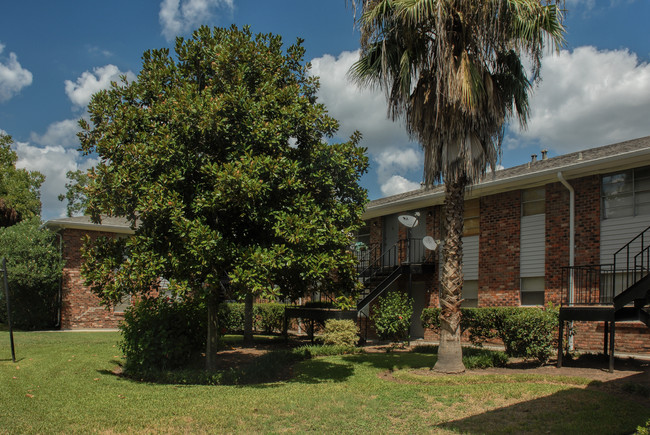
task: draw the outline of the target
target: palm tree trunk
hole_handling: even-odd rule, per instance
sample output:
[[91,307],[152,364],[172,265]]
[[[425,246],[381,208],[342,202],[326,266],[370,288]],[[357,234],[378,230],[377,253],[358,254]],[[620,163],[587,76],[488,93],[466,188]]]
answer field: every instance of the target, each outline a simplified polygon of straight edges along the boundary
[[463,282],[462,265],[462,243],[464,200],[464,192],[467,181],[463,175],[454,180],[446,180],[445,185],[446,194],[445,201],[445,219],[447,231],[443,250],[444,254],[444,265],[441,278],[442,293],[441,298],[441,310],[440,319],[441,323],[438,359],[433,370],[445,373],[459,373],[466,370],[462,361],[460,318],[461,291]]

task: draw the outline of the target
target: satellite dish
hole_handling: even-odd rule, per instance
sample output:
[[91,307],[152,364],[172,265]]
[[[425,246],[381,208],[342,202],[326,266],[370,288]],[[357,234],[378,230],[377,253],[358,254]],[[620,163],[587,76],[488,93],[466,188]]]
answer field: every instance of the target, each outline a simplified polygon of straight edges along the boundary
[[422,240],[423,244],[425,248],[432,251],[436,250],[439,245],[439,241],[436,241],[433,237],[429,236],[425,236]]
[[413,216],[407,215],[399,215],[398,218],[399,222],[405,226],[409,228],[412,228],[418,225],[419,222],[417,218]]

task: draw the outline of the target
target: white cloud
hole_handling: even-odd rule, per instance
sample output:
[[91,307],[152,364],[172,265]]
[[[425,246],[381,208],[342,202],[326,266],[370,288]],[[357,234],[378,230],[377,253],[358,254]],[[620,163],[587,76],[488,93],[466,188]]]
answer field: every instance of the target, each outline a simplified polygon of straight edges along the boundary
[[65,148],[78,148],[80,144],[77,135],[80,130],[77,119],[71,119],[53,123],[49,125],[46,132],[42,135],[32,133],[30,137],[32,141],[44,146],[61,146]]
[[129,81],[135,80],[136,76],[130,71],[125,72],[120,71],[118,67],[111,64],[100,67],[94,68],[92,73],[88,71],[85,72],[73,82],[69,80],[65,80],[65,90],[66,94],[73,104],[79,108],[85,107],[90,101],[93,94],[99,91],[110,87],[111,82],[115,82],[120,83],[120,75],[126,75]]
[[17,167],[40,171],[46,178],[41,188],[42,218],[46,220],[66,216],[66,203],[58,200],[58,195],[65,192],[66,172],[79,169],[87,169],[98,162],[94,159],[88,159],[80,161],[80,155],[77,151],[59,146],[49,146],[41,147],[22,142],[14,142],[14,148],[18,155]]
[[[33,79],[32,74],[29,70],[23,68],[18,61],[16,53],[10,52],[8,58],[0,58],[0,102],[7,101],[21,91],[21,89],[31,84]],[[4,50],[5,45],[0,43],[0,55]]]
[[163,0],[160,6],[159,19],[162,29],[163,36],[169,41],[173,40],[177,36],[203,24],[212,18],[215,9],[221,8],[232,11],[234,8],[234,0]]
[[393,175],[402,173],[416,169],[421,168],[423,160],[422,152],[413,148],[392,148],[381,152],[374,160],[378,163],[377,173],[381,183]]
[[381,185],[381,191],[384,196],[389,196],[397,194],[415,190],[420,188],[420,183],[413,182],[399,175],[394,175]]
[[359,58],[359,51],[353,52],[343,52],[336,58],[328,54],[312,60],[312,74],[320,77],[319,101],[325,104],[330,114],[340,122],[340,129],[339,134],[346,137],[358,129],[363,135],[362,146],[367,147],[370,155],[378,155],[387,149],[406,145],[410,142],[401,121],[393,122],[387,118],[387,104],[383,92],[379,90],[363,89],[358,88],[356,84],[348,80],[347,74],[351,66]]
[[521,131],[516,127],[510,127],[517,138],[506,141],[506,147],[513,148],[517,140],[537,141],[558,153],[564,153],[613,143],[650,134],[650,124],[647,117],[650,112],[650,64],[639,62],[636,55],[626,50],[599,51],[592,46],[576,48],[573,52],[563,51],[558,55],[545,58],[542,67],[543,82],[534,92],[531,101],[531,114],[526,131]]

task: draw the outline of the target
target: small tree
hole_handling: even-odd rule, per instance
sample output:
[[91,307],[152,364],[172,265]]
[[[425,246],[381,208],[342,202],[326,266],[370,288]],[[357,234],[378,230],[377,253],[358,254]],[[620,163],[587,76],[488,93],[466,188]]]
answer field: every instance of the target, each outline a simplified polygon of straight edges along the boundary
[[[55,325],[58,306],[58,295],[59,283],[64,263],[54,234],[50,230],[40,228],[40,222],[36,217],[7,228],[0,228],[0,258],[5,257],[7,261],[8,282],[11,295],[12,317],[13,323],[16,327],[24,329],[40,329],[51,328]],[[0,291],[0,319],[6,322],[6,301],[4,297],[4,291]]]
[[413,313],[413,302],[411,297],[404,293],[399,291],[392,291],[385,296],[379,298],[378,303],[370,319],[374,321],[375,328],[380,339],[385,340],[390,340],[395,342],[408,340],[411,320]]
[[248,294],[296,299],[317,285],[340,294],[356,294],[355,258],[347,249],[359,224],[367,193],[357,185],[368,164],[363,149],[357,146],[359,134],[342,144],[328,145],[323,139],[334,135],[339,123],[326,115],[325,107],[317,102],[318,79],[309,76],[301,41],[283,51],[281,37],[270,35],[253,36],[248,28],[240,30],[234,27],[227,29],[201,27],[188,39],[177,38],[175,60],[166,49],[144,52],[142,69],[135,83],[126,80],[94,95],[89,105],[90,123],[80,121],[83,131],[80,135],[83,152],[97,154],[100,161],[90,175],[87,210],[97,222],[102,214],[127,217],[136,233],[128,239],[101,239],[85,249],[83,274],[91,288],[107,302],[119,301],[125,293],[147,293],[163,276],[170,281],[170,290],[180,295],[193,294],[207,299],[208,314],[207,366],[214,367],[217,325],[217,308],[224,278],[242,296]]

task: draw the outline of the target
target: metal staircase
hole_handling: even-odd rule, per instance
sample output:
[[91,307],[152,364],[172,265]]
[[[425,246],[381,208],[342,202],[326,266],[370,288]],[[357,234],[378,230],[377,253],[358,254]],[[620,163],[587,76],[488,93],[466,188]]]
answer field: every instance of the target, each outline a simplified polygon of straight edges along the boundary
[[614,254],[614,262],[610,265],[598,265],[565,267],[563,275],[563,288],[559,319],[558,367],[562,366],[562,344],[565,321],[605,321],[603,348],[605,355],[609,355],[609,370],[613,372],[614,366],[615,328],[616,322],[627,321],[640,321],[650,328],[650,313],[648,309],[650,302],[650,226],[631,240]]

